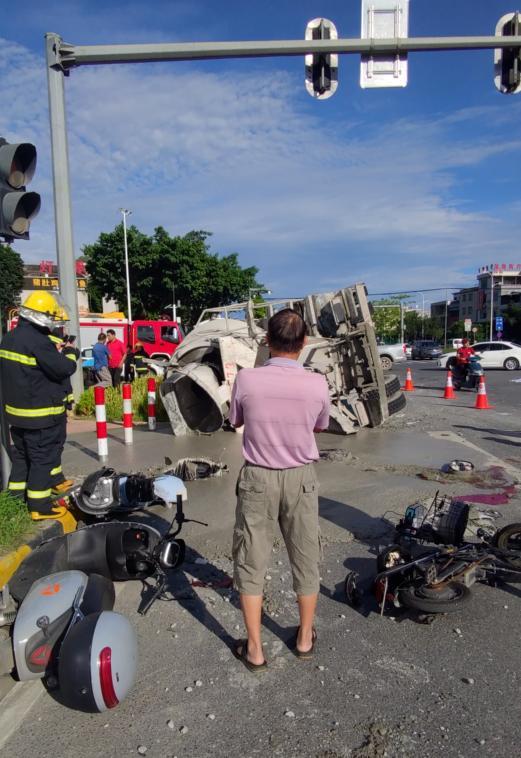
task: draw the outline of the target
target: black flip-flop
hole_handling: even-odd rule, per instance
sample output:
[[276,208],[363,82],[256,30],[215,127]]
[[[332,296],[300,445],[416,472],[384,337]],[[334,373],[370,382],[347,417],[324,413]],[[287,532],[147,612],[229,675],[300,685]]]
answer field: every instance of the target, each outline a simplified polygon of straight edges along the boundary
[[315,628],[313,628],[312,633],[312,644],[310,649],[306,651],[300,651],[297,646],[298,634],[300,630],[300,626],[295,637],[294,654],[301,660],[308,660],[313,658],[315,645],[317,640],[317,634]]
[[252,673],[258,674],[266,672],[268,669],[267,661],[265,660],[260,664],[255,664],[250,661],[247,656],[247,640],[237,640],[233,647],[233,652],[236,658],[242,662],[248,670]]

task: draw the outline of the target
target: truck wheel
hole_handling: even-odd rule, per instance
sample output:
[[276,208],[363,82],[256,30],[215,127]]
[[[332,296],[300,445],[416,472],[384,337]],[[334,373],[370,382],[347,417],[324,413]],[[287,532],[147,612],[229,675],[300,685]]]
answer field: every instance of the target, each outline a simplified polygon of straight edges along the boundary
[[385,377],[385,381],[386,395],[389,399],[391,397],[401,390],[401,385],[399,380],[397,376],[393,374],[390,374]]
[[406,405],[406,398],[403,392],[400,391],[394,396],[388,400],[388,408],[389,416],[397,413],[403,409]]

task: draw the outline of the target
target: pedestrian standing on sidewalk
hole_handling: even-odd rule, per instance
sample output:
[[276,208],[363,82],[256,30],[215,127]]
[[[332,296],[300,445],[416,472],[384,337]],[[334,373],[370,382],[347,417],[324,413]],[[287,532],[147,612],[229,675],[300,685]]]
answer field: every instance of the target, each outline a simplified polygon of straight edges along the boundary
[[109,368],[109,363],[110,355],[106,343],[107,338],[105,333],[100,333],[98,336],[98,341],[93,347],[92,351],[93,357],[93,369],[98,384],[105,387],[109,387],[112,386],[112,380]]
[[114,329],[107,329],[107,346],[110,354],[109,363],[109,369],[114,387],[119,387],[121,382],[121,373],[124,363],[126,355],[125,347],[122,341],[117,338]]
[[319,589],[319,562],[318,483],[313,463],[319,457],[314,432],[325,430],[329,424],[329,395],[327,383],[322,375],[308,371],[297,361],[306,339],[306,324],[300,315],[291,309],[283,309],[269,319],[267,335],[271,358],[261,367],[240,370],[233,388],[229,420],[235,428],[244,425],[243,444],[244,465],[238,477],[236,519],[233,539],[234,583],[238,589],[248,638],[237,642],[234,651],[249,670],[256,673],[266,670],[261,638],[261,622],[264,579],[272,553],[276,523],[280,526],[289,555],[300,614],[300,624],[294,642],[295,655],[306,660],[312,657],[317,634],[313,625]]

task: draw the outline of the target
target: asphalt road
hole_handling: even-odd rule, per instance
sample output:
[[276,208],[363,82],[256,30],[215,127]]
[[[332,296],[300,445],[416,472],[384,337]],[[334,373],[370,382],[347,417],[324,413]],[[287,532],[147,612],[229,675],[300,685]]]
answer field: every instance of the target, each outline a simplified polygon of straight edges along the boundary
[[[70,711],[44,692],[31,709],[18,713],[16,731],[2,747],[1,756],[41,755],[55,758],[140,755],[184,758],[278,756],[285,758],[370,758],[374,756],[445,757],[491,756],[509,758],[519,754],[519,711],[521,595],[515,587],[502,589],[479,585],[472,588],[472,601],[455,614],[438,617],[431,626],[405,614],[381,618],[370,598],[358,612],[343,602],[342,585],[347,569],[355,569],[369,579],[375,567],[375,551],[392,540],[387,511],[401,512],[418,497],[439,490],[463,493],[477,488],[471,483],[438,479],[440,464],[455,457],[470,457],[480,470],[502,462],[510,476],[520,470],[517,396],[521,385],[510,382],[521,373],[488,372],[487,380],[493,411],[474,411],[475,394],[461,393],[455,401],[442,400],[444,374],[427,363],[411,363],[416,390],[408,395],[408,406],[380,430],[365,430],[349,438],[320,434],[320,447],[333,457],[318,464],[321,492],[320,512],[324,546],[321,595],[317,620],[318,644],[314,661],[304,662],[293,657],[290,644],[298,622],[287,558],[280,539],[276,542],[266,581],[264,631],[269,672],[255,678],[231,655],[230,644],[244,633],[235,593],[228,588],[203,586],[229,577],[234,477],[240,463],[240,438],[224,433],[189,441],[175,440],[165,432],[151,437],[135,432],[141,465],[148,465],[146,456],[183,455],[194,445],[203,454],[226,461],[232,472],[225,478],[189,483],[189,514],[211,523],[208,529],[188,524],[184,534],[190,547],[185,569],[172,577],[170,601],[159,601],[145,618],[136,615],[141,586],[128,583],[117,599],[117,609],[130,617],[139,637],[140,660],[137,682],[129,698],[111,713],[88,715]],[[502,524],[521,519],[521,502],[519,496],[496,508]],[[71,440],[66,469],[90,459],[79,448],[89,445]],[[404,377],[406,365],[396,371]]]
[[436,367],[433,361],[407,361],[396,365],[392,369],[404,383],[407,368],[411,369],[415,391],[408,394],[407,416],[409,421],[415,418],[430,428],[450,428],[459,434],[501,458],[511,459],[516,463],[521,463],[521,371],[487,370],[485,377],[487,393],[491,410],[477,412],[473,408],[476,398],[475,392],[466,389],[456,393],[456,399],[452,401],[442,400],[447,371]]

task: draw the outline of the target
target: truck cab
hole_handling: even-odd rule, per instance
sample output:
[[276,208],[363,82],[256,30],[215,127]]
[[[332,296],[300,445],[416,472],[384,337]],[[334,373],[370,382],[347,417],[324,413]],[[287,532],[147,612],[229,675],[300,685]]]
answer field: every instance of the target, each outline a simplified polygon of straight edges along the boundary
[[143,346],[149,357],[161,360],[168,360],[175,351],[178,345],[182,342],[183,334],[179,323],[172,321],[163,321],[135,320],[131,326],[131,338],[130,342],[132,346],[138,341],[142,342]]

